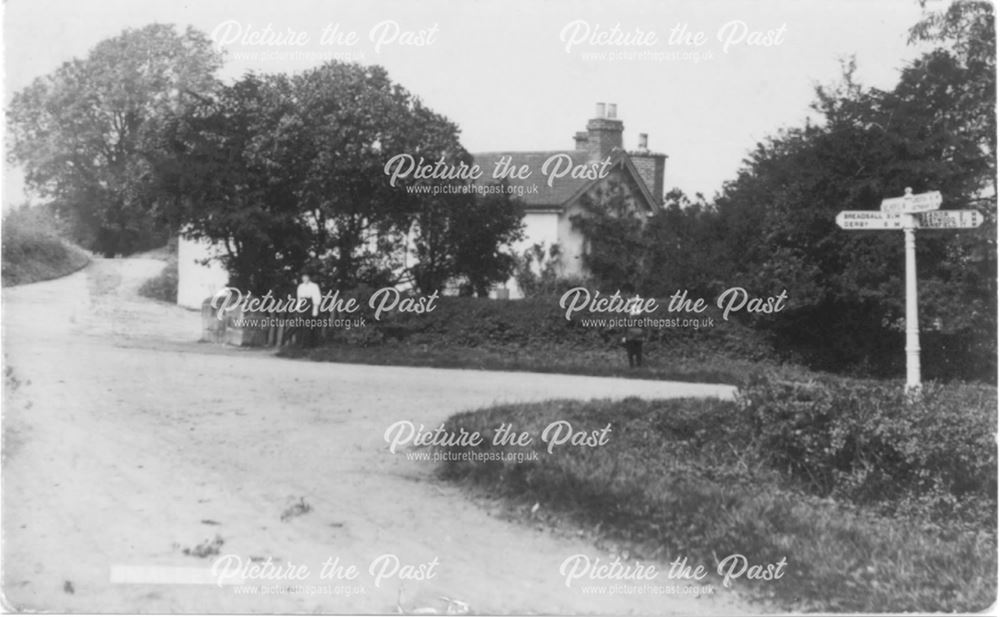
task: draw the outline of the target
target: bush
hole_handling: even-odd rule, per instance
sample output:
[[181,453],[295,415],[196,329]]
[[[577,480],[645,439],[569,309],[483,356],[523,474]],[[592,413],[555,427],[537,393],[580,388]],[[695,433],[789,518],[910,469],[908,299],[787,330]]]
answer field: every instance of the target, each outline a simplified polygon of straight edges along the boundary
[[898,384],[836,380],[810,384],[778,383],[755,377],[741,389],[740,401],[743,418],[755,440],[753,447],[773,466],[802,483],[811,493],[879,506],[892,514],[900,510],[921,509],[934,521],[956,516],[979,525],[996,517],[997,459],[995,448],[997,389],[983,386],[954,386],[928,385],[918,401],[909,402]]
[[85,266],[90,259],[86,252],[65,240],[59,235],[57,221],[48,209],[43,207],[23,207],[10,213],[3,218],[2,249],[2,286],[9,286],[37,282],[65,276]]
[[[281,355],[302,356],[324,361],[549,372],[735,384],[763,365],[775,373],[796,378],[808,374],[799,367],[784,365],[775,360],[765,338],[736,322],[716,322],[712,327],[698,329],[680,326],[647,330],[647,341],[644,347],[645,363],[641,369],[629,369],[621,342],[623,327],[585,325],[579,314],[567,321],[556,297],[541,297],[512,301],[502,301],[465,297],[439,297],[436,309],[426,314],[388,313],[376,322],[367,306],[367,295],[358,294],[368,326],[354,329],[330,328],[323,337],[331,345],[311,351],[284,349]],[[594,319],[618,319],[622,315],[595,314]],[[661,304],[661,314],[652,314],[652,319],[669,319]]]
[[[438,469],[442,477],[507,500],[509,512],[537,524],[540,520],[611,543],[641,558],[665,560],[686,555],[714,570],[715,559],[740,552],[756,563],[788,559],[788,575],[779,581],[749,587],[756,597],[801,610],[876,612],[981,610],[996,599],[996,455],[991,433],[995,425],[996,390],[964,387],[930,388],[925,402],[909,407],[885,385],[853,382],[792,386],[756,381],[736,401],[689,399],[654,401],[558,401],[500,406],[452,416],[445,428],[480,432],[486,440],[476,451],[518,451],[512,446],[491,446],[494,431],[503,421],[536,437],[529,448],[538,454],[537,460],[445,460]],[[613,424],[608,444],[594,448],[564,446],[549,453],[538,437],[549,422],[568,420],[575,429],[594,430]],[[903,482],[903,487],[883,495],[874,491],[889,484],[876,472],[861,491],[850,469],[870,469],[881,463],[886,474]],[[842,415],[834,412],[847,402],[857,410]],[[803,413],[812,416],[822,428],[811,430]],[[932,508],[909,507],[920,501],[937,504]],[[800,454],[810,463],[793,465]],[[442,448],[455,454],[466,448]],[[946,418],[929,417],[950,410]],[[878,426],[871,439],[862,437]]]
[[178,283],[178,267],[176,255],[168,258],[167,263],[159,275],[144,282],[138,291],[139,295],[156,300],[172,303],[177,303]]
[[[566,320],[557,295],[506,301],[467,297],[443,297],[438,299],[436,309],[430,313],[418,314],[393,312],[382,316],[382,320],[377,322],[370,318],[368,327],[381,333],[380,340],[411,344],[468,347],[507,345],[525,348],[561,346],[579,349],[600,349],[617,348],[623,328],[584,326],[583,320],[622,318],[620,314],[573,315],[572,320]],[[654,351],[661,349],[683,357],[703,357],[720,353],[752,360],[774,356],[765,337],[734,321],[726,322],[717,319],[714,326],[700,329],[680,327],[667,327],[647,330],[647,349]],[[660,302],[660,310],[648,316],[656,320],[676,317],[664,310],[665,302]]]

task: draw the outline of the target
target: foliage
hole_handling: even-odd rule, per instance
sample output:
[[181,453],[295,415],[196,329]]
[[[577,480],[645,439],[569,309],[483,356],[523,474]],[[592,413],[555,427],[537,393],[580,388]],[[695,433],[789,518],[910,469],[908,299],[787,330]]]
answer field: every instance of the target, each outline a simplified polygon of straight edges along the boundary
[[167,117],[180,113],[196,99],[215,88],[214,73],[221,65],[221,59],[205,35],[190,28],[178,34],[172,25],[153,24],[139,29],[130,29],[97,45],[84,59],[73,59],[14,95],[6,114],[10,137],[9,161],[25,166],[27,186],[53,201],[72,223],[72,237],[87,247],[109,256],[159,246],[167,237],[167,219],[163,216],[161,198],[151,182],[161,147],[161,132]]
[[[925,405],[907,408],[886,386],[840,381],[793,391],[800,393],[829,388],[824,394],[808,394],[817,401],[816,416],[848,397],[858,409],[835,423],[843,442],[832,441],[836,455],[823,453],[821,446],[832,423],[821,421],[815,431],[798,417],[804,406],[779,385],[756,380],[738,402],[707,399],[597,401],[551,401],[543,403],[504,405],[452,416],[444,428],[480,432],[486,441],[479,449],[519,452],[522,448],[490,445],[495,430],[503,421],[534,436],[535,459],[448,460],[438,467],[443,477],[505,500],[514,515],[592,536],[601,548],[663,562],[682,555],[712,571],[719,558],[739,552],[757,564],[787,558],[787,574],[779,581],[746,583],[751,596],[797,610],[832,612],[978,611],[991,604],[996,595],[996,452],[985,425],[995,427],[996,390],[991,388],[948,387],[931,390]],[[554,421],[569,421],[574,429],[588,431],[613,426],[607,444],[593,448],[562,445],[549,454],[539,435]],[[880,496],[875,482],[859,491],[858,476],[841,469],[867,469],[877,457],[904,486]],[[803,445],[812,474],[833,478],[838,491],[818,491],[809,474],[786,464]],[[941,458],[950,449],[961,454],[953,461]],[[782,393],[774,398],[762,396],[760,388]],[[930,416],[946,410],[947,416],[939,420]]]
[[141,285],[138,291],[139,295],[164,302],[177,303],[178,285],[178,267],[176,255],[170,257],[162,270],[157,276],[146,281]]
[[86,252],[64,240],[59,232],[61,226],[49,208],[25,206],[9,213],[4,217],[2,225],[2,283],[4,287],[47,280],[67,275],[85,266],[90,259]]
[[[367,306],[367,298],[362,294],[359,301],[365,308],[359,313],[368,317],[367,328],[377,332],[379,341],[393,340],[418,345],[435,345],[445,347],[475,347],[502,344],[530,348],[548,346],[583,349],[617,348],[624,330],[609,321],[622,315],[609,313],[575,314],[567,321],[558,296],[542,296],[513,301],[499,301],[481,298],[445,296],[435,301],[435,310],[423,314],[396,312],[385,313],[378,322],[371,317],[372,312]],[[750,360],[776,359],[763,336],[735,321],[715,320],[713,326],[702,329],[682,325],[684,318],[677,318],[677,322],[667,327],[648,329],[646,351],[654,351],[660,348],[672,354],[693,357],[717,352]],[[649,314],[651,319],[673,319],[677,317],[665,310],[666,302],[661,300],[658,310]]]
[[610,180],[593,194],[586,194],[581,197],[582,212],[571,217],[571,223],[586,237],[587,249],[582,257],[587,271],[597,286],[604,288],[621,289],[627,287],[635,289],[647,268],[646,249],[645,220],[631,208],[625,184],[619,181]]
[[666,296],[679,289],[687,290],[693,295],[707,297],[714,296],[734,283],[726,282],[727,274],[718,266],[725,263],[726,250],[721,241],[721,235],[714,207],[699,194],[692,200],[679,190],[675,189],[666,194],[664,208],[654,214],[648,222],[645,232],[645,247],[648,265],[636,287],[648,295]]
[[[474,196],[410,192],[411,187],[433,188],[428,180],[406,177],[391,186],[385,172],[386,162],[396,155],[408,155],[421,164],[470,164],[471,158],[458,141],[458,128],[390,79],[382,67],[332,62],[296,75],[248,75],[174,122],[170,134],[176,166],[164,175],[163,183],[181,205],[178,218],[186,225],[186,234],[222,243],[225,253],[223,259],[234,285],[259,292],[286,290],[304,267],[312,270],[321,287],[347,289],[363,284],[378,286],[403,282],[409,275],[420,288],[439,285],[450,277],[463,276],[478,290],[508,275],[511,266],[499,247],[518,238],[520,219],[516,205],[508,200],[477,200]],[[408,271],[410,240],[426,263]]]
[[896,87],[883,91],[856,83],[854,60],[845,62],[842,81],[834,86],[817,88],[813,109],[819,120],[778,132],[752,149],[738,174],[710,204],[673,191],[667,195],[667,207],[645,223],[620,218],[611,205],[598,204],[580,225],[592,247],[586,260],[599,286],[615,288],[629,282],[643,295],[665,295],[678,288],[705,296],[737,284],[765,296],[788,290],[790,307],[778,317],[760,317],[752,325],[770,334],[781,353],[817,369],[860,375],[895,375],[902,371],[901,338],[904,324],[903,243],[899,233],[846,233],[834,224],[840,210],[877,210],[881,200],[912,187],[914,191],[939,190],[944,196],[944,209],[975,209],[984,215],[985,224],[977,230],[919,232],[917,245],[921,319],[929,378],[995,380],[997,316],[996,201],[996,49],[992,4],[985,2],[955,2],[942,12],[931,12],[911,30],[911,40],[929,49],[902,70]]
[[547,246],[543,243],[535,243],[531,247],[524,249],[520,255],[514,257],[514,267],[513,276],[518,288],[525,297],[530,298],[557,296],[574,287],[585,285],[590,282],[583,277],[572,277],[563,275],[561,262],[562,250],[560,244],[554,244]]
[[811,384],[780,383],[753,377],[741,390],[741,409],[754,437],[753,446],[768,463],[799,482],[814,494],[885,508],[888,514],[897,514],[902,510],[917,508],[930,520],[964,519],[977,525],[988,524],[996,515],[997,462],[995,445],[996,423],[996,389],[982,386],[943,387],[935,383],[925,388],[921,399],[910,403],[898,384],[833,380]]
[[[643,368],[629,370],[621,342],[624,330],[609,321],[614,315],[597,313],[591,317],[604,323],[587,322],[579,314],[566,321],[557,296],[541,296],[510,302],[468,297],[440,297],[434,310],[425,314],[389,313],[374,321],[365,293],[351,293],[364,308],[353,316],[365,318],[365,327],[346,329],[333,326],[323,334],[327,345],[307,352],[287,348],[281,354],[296,357],[305,355],[313,360],[388,365],[405,365],[563,373],[735,384],[766,366],[769,372],[788,378],[809,378],[812,374],[801,367],[781,361],[763,335],[738,323],[716,321],[714,326],[696,329],[679,318],[666,327],[647,330]],[[667,319],[670,314],[655,312],[652,317]]]
[[416,287],[426,293],[443,289],[449,281],[460,278],[466,283],[467,291],[485,297],[494,283],[505,281],[514,273],[516,259],[506,250],[510,245],[523,237],[523,205],[504,192],[481,197],[475,194],[434,197],[424,200],[414,217],[414,254],[416,262],[408,268]]

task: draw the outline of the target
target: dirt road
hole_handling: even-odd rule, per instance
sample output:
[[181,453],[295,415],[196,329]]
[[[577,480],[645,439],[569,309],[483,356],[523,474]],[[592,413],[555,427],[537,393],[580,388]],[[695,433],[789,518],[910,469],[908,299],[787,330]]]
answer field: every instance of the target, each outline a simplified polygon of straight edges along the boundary
[[[135,289],[164,265],[155,259],[101,260],[65,279],[3,290],[4,349],[13,377],[5,391],[3,491],[3,588],[7,609],[79,612],[408,612],[447,608],[442,596],[463,601],[476,613],[733,613],[739,599],[722,590],[701,599],[683,595],[589,595],[564,583],[558,566],[574,553],[604,557],[593,545],[502,520],[433,476],[433,464],[389,453],[383,435],[389,424],[402,419],[433,426],[457,411],[508,401],[603,397],[731,396],[729,387],[569,376],[312,363],[279,359],[264,350],[247,351],[198,343],[198,314],[137,297]],[[274,593],[273,589],[203,584],[111,582],[123,576],[157,577],[209,570],[217,556],[198,557],[199,546],[260,564],[262,559],[308,566],[313,593]],[[319,580],[316,575],[328,557],[359,570],[356,580]],[[375,584],[368,565],[387,553],[404,565]],[[426,580],[400,580],[403,573],[418,578],[421,563]]]

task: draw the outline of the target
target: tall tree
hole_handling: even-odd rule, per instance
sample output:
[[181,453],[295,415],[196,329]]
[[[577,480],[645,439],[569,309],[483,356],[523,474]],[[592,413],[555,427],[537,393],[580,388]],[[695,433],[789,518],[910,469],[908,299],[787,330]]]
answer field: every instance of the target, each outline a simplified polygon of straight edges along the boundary
[[[299,269],[313,269],[322,285],[348,289],[362,284],[379,286],[398,283],[414,274],[421,289],[439,285],[450,277],[462,275],[479,287],[510,272],[497,248],[513,239],[521,219],[503,205],[486,208],[486,203],[469,196],[417,191],[412,188],[430,189],[447,181],[406,176],[391,184],[384,167],[395,155],[407,155],[424,164],[458,165],[472,161],[458,140],[458,128],[391,80],[382,67],[331,62],[297,75],[248,75],[172,123],[170,134],[171,153],[159,185],[177,198],[178,216],[190,236],[206,238],[224,247],[222,258],[234,282],[260,292],[288,287]],[[413,240],[424,262],[408,271],[407,261]],[[480,227],[473,232],[478,214]]]
[[815,107],[823,122],[785,131],[755,148],[736,179],[729,183],[716,201],[732,274],[764,293],[788,288],[790,309],[771,324],[783,341],[825,367],[899,367],[902,320],[902,239],[893,233],[844,233],[832,223],[837,212],[846,209],[876,210],[881,199],[912,187],[915,191],[940,190],[945,196],[944,208],[976,208],[986,216],[987,225],[975,232],[920,232],[918,254],[922,327],[926,330],[925,358],[931,375],[989,374],[995,359],[996,323],[996,194],[992,179],[996,170],[995,111],[995,39],[991,6],[984,3],[955,3],[943,13],[930,15],[913,30],[915,39],[937,44],[904,69],[895,88],[887,91],[863,87],[855,82],[853,61],[846,64],[843,81],[834,88],[818,88]]
[[413,250],[415,261],[409,269],[416,287],[426,292],[440,289],[449,281],[463,283],[472,292],[485,297],[493,284],[505,281],[513,274],[516,260],[510,251],[511,245],[523,237],[523,205],[505,193],[481,196],[471,192],[454,195],[446,195],[424,200],[414,218],[413,235]]
[[145,186],[154,173],[152,161],[159,146],[159,133],[167,117],[176,114],[216,86],[214,75],[222,60],[205,35],[190,28],[179,34],[172,25],[155,24],[130,30],[98,44],[84,59],[73,59],[14,95],[7,116],[11,144],[8,159],[25,167],[27,186],[53,201],[74,223],[75,235],[85,246],[108,254],[133,251],[149,241],[161,240],[165,222],[158,214],[156,195]]

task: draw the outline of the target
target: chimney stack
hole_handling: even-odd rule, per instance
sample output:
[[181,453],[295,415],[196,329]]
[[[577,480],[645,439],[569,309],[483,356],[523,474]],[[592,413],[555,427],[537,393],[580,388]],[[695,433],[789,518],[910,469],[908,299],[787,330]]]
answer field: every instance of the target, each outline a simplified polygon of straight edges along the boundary
[[639,133],[637,150],[630,153],[632,161],[643,180],[658,204],[662,205],[665,174],[665,163],[667,156],[661,153],[650,151],[648,147],[648,133]]
[[[623,122],[617,118],[617,105],[613,103],[609,104],[599,103],[596,106],[597,116],[589,121],[587,125],[587,148],[590,152],[591,160],[596,161],[602,160],[615,148],[622,149]],[[577,148],[581,146],[581,141],[578,135],[577,140]]]

